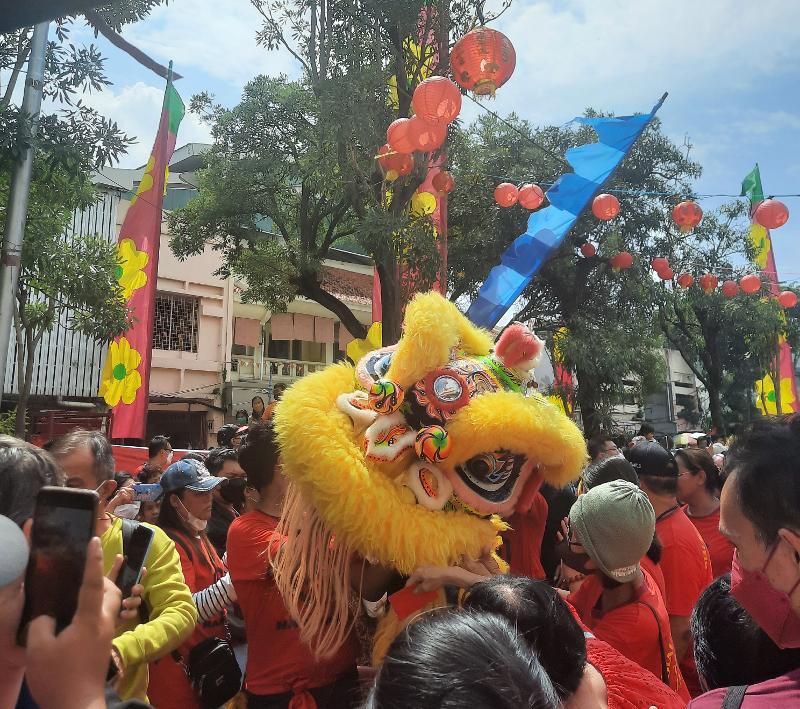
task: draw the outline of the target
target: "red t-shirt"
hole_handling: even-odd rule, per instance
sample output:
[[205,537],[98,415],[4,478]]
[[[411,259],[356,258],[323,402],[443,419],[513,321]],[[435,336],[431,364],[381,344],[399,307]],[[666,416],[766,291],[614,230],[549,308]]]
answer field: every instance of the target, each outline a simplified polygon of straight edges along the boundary
[[356,640],[353,636],[332,659],[315,660],[311,651],[300,639],[298,626],[290,616],[275,584],[268,572],[269,553],[277,551],[284,539],[275,531],[278,520],[259,511],[252,511],[234,520],[229,529],[227,543],[227,564],[244,618],[248,644],[245,688],[253,694],[261,696],[321,687],[331,683],[344,673],[355,669],[357,652]]
[[640,561],[641,568],[649,573],[655,582],[663,598],[666,594],[664,576],[660,564],[654,563],[646,554]]
[[595,575],[589,576],[577,591],[568,597],[568,602],[574,606],[584,623],[596,638],[606,642],[628,658],[651,672],[658,678],[662,679],[662,648],[659,642],[659,628],[662,637],[670,687],[686,700],[690,699],[680,671],[677,665],[668,616],[661,593],[652,577],[644,570],[644,582],[631,602],[604,613],[597,608],[603,589],[600,579]]
[[[784,675],[750,686],[747,690],[742,705],[742,709],[775,709],[792,708],[800,706],[800,668]],[[687,709],[721,709],[727,689],[716,689],[691,701]]]
[[[189,681],[183,668],[169,654],[150,664],[149,673],[148,698],[152,705],[161,709],[202,709],[201,704]],[[225,567],[208,539],[194,538],[194,544],[187,534],[169,529],[168,533],[175,541],[185,581],[191,592],[196,593],[212,585],[224,575]],[[178,650],[182,658],[187,658],[191,648],[208,637],[226,637],[223,613],[206,622],[198,622],[192,635]]]
[[652,673],[626,657],[606,642],[587,636],[587,660],[603,677],[607,690],[608,709],[650,709],[654,707],[661,709],[684,709],[687,701],[660,681],[654,681]]
[[731,571],[733,552],[734,548],[730,541],[719,532],[719,525],[720,513],[719,508],[711,514],[701,517],[689,515],[688,506],[684,506],[684,510],[688,518],[698,531],[700,535],[705,542],[708,549],[712,568],[713,577],[717,578]]
[[[678,509],[657,521],[656,530],[662,545],[662,557],[660,562],[664,576],[666,591],[665,599],[668,615],[689,617],[702,592],[713,580],[710,556],[705,542],[695,527],[682,509]],[[691,644],[679,665],[692,697],[702,692],[697,673]]]
[[502,533],[503,544],[500,550],[501,555],[510,564],[510,573],[542,580],[547,577],[541,562],[541,548],[544,535],[548,512],[548,505],[541,493],[537,492],[528,510],[518,510],[507,520],[511,528]]

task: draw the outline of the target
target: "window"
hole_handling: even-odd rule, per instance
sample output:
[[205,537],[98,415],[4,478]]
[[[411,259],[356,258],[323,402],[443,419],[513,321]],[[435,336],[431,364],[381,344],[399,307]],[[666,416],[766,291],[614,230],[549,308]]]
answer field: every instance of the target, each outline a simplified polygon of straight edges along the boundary
[[198,328],[199,300],[195,298],[162,293],[156,295],[153,340],[153,347],[157,349],[197,353],[198,349]]

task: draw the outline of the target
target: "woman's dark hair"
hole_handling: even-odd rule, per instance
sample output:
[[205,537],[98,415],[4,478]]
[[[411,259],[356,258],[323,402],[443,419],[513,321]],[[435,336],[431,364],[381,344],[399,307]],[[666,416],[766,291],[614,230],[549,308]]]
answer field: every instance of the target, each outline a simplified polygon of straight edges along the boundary
[[551,680],[560,699],[564,700],[576,691],[582,679],[587,658],[585,635],[566,604],[549,584],[528,577],[500,575],[474,585],[469,591],[463,604],[466,609],[495,613],[506,619],[534,649]]
[[694,654],[698,672],[704,679],[709,690],[724,687],[759,683],[797,669],[800,665],[800,648],[781,650],[756,623],[740,604],[730,594],[730,575],[726,574],[716,579],[701,595],[691,616],[690,627],[694,643]]
[[707,492],[713,495],[718,493],[722,485],[718,469],[707,449],[703,448],[701,449],[685,448],[675,452],[675,459],[681,463],[693,476],[697,476],[701,471],[705,473],[705,481],[704,486]]
[[242,446],[238,449],[238,462],[247,475],[248,485],[253,488],[260,491],[272,482],[279,457],[279,451],[274,430],[270,422],[255,423],[249,427],[246,439]]
[[248,416],[246,409],[240,409],[236,411],[235,418],[239,418],[241,413],[242,417],[247,418]]
[[508,621],[497,614],[452,610],[427,613],[410,624],[392,643],[380,669],[366,706],[372,709],[451,709],[554,709],[559,706],[559,701],[551,682],[530,645],[523,640]]
[[759,537],[766,547],[775,543],[779,529],[785,528],[800,532],[800,448],[800,416],[794,415],[760,419],[740,429],[727,453],[725,468],[728,476],[734,475],[737,495],[743,513],[754,525]]
[[43,486],[63,486],[63,475],[52,457],[47,452],[19,439],[6,435],[0,435],[0,514],[9,518],[20,526],[33,516],[37,494]]
[[255,408],[255,404],[257,400],[261,402],[262,411],[265,407],[264,399],[260,396],[254,396],[251,400],[251,408],[254,412]]
[[206,465],[207,456],[200,452],[196,451],[190,451],[181,457],[181,460],[194,460]]
[[176,529],[182,532],[186,532],[186,527],[184,522],[178,513],[175,507],[171,504],[170,499],[171,495],[176,495],[182,500],[187,488],[181,488],[179,489],[164,493],[161,502],[157,524],[161,529]]
[[632,483],[638,486],[639,482],[638,476],[634,468],[626,459],[619,457],[610,457],[599,461],[588,466],[582,474],[583,486],[586,491],[599,485],[617,480],[624,480]]
[[142,468],[138,474],[138,480],[142,483],[147,483],[159,478],[162,472],[160,468],[147,462]]
[[230,460],[234,461],[238,461],[238,453],[235,449],[229,448],[218,448],[211,451],[205,460],[205,464],[210,474],[215,475],[223,469],[225,462]]

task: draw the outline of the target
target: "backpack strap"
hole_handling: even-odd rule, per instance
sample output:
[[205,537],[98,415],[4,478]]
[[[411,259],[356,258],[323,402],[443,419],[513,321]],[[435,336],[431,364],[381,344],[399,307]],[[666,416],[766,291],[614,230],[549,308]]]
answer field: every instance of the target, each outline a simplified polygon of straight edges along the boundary
[[182,534],[176,530],[164,528],[163,530],[171,540],[182,548],[191,562],[194,562],[193,546],[195,546]]
[[661,626],[655,608],[651,605],[643,601],[636,601],[639,603],[647,607],[651,610],[657,626],[659,646],[661,658],[662,672],[661,670],[662,680],[667,686],[670,686],[670,681],[665,648]]
[[743,703],[744,697],[750,685],[743,685],[741,686],[733,686],[728,688],[721,706],[721,709],[740,709]]

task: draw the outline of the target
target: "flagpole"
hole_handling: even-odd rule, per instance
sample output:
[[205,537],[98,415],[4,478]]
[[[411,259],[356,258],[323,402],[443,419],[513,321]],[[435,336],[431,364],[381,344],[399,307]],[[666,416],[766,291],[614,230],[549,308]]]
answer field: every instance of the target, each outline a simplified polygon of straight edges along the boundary
[[[34,155],[33,144],[26,148],[23,159],[15,166],[9,193],[4,239],[0,256],[0,358],[0,404],[6,387],[5,376],[11,339],[14,305],[21,266],[21,257]],[[49,21],[35,25],[31,41],[31,47],[22,105],[22,113],[32,118],[31,139],[37,134],[42,98],[42,93]]]

